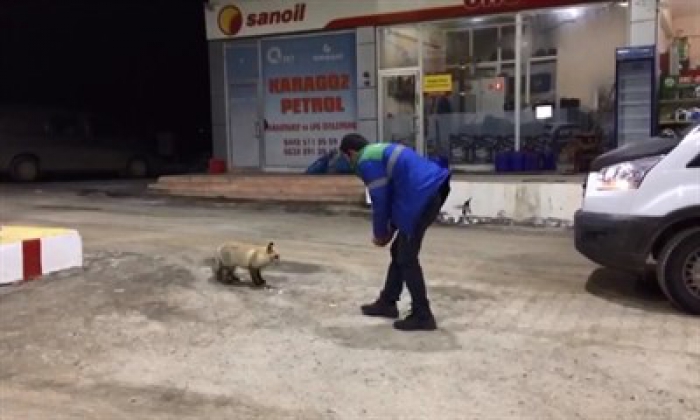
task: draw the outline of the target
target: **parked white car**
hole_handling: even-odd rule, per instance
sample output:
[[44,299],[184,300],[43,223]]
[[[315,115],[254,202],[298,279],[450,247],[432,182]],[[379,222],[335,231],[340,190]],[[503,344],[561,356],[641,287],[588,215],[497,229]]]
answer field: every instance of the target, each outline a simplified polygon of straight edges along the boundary
[[584,187],[583,207],[575,215],[575,244],[578,251],[594,262],[603,266],[633,272],[643,273],[650,262],[655,264],[658,281],[662,290],[674,306],[690,314],[700,315],[700,124],[690,129],[681,139],[655,138],[626,145],[601,156],[593,162]]

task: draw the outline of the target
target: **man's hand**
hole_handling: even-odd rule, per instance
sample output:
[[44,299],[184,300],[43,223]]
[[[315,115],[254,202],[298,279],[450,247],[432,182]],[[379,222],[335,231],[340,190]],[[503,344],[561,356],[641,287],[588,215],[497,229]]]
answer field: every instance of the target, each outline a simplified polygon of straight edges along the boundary
[[393,225],[390,225],[390,232],[386,237],[380,238],[373,238],[373,244],[379,247],[383,247],[390,243],[395,235],[396,229]]
[[383,247],[387,245],[390,241],[391,243],[392,236],[390,235],[384,238],[373,238],[373,244],[379,247]]

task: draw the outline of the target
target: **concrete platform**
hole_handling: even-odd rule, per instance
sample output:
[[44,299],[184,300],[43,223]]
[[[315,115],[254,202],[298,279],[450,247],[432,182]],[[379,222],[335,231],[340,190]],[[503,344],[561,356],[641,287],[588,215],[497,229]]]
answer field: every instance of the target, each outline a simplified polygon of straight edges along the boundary
[[361,206],[363,201],[363,185],[357,177],[348,175],[340,176],[318,176],[287,174],[256,173],[256,174],[194,175],[160,177],[156,183],[149,185],[149,191],[175,196],[210,198],[220,198],[232,200],[283,203],[298,202],[328,204],[347,204]]
[[0,226],[0,285],[10,284],[22,281],[31,280],[47,274],[70,268],[82,266],[83,259],[82,242],[81,238],[77,231],[68,229],[24,226]]

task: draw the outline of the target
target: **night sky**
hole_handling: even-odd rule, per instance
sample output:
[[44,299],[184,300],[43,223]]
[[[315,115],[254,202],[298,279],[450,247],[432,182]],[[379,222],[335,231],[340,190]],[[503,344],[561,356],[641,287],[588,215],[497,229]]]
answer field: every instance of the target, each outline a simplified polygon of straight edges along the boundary
[[117,115],[165,129],[191,133],[198,127],[209,127],[209,91],[208,68],[202,0],[0,0],[0,103],[68,107]]

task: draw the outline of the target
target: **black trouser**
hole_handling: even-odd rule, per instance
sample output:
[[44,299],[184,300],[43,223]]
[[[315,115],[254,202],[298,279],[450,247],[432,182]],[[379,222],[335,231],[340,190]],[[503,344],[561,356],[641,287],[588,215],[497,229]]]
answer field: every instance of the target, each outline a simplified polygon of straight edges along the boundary
[[450,193],[449,176],[442,185],[437,194],[431,199],[420,217],[413,235],[409,236],[399,231],[391,246],[391,262],[387,272],[385,284],[380,297],[386,302],[398,302],[405,282],[411,296],[413,309],[418,310],[427,309],[429,305],[423,273],[419,260],[419,256],[423,239],[428,228],[437,218],[444,203]]

